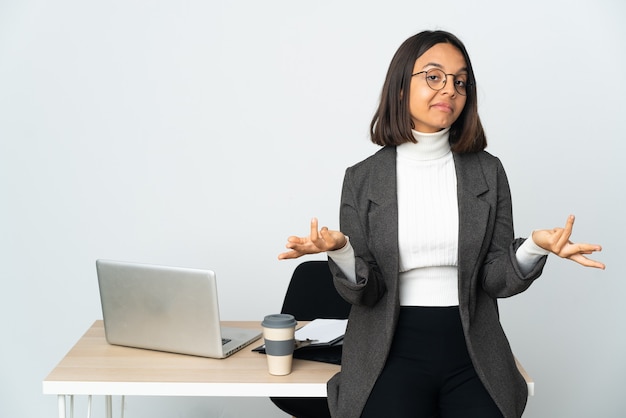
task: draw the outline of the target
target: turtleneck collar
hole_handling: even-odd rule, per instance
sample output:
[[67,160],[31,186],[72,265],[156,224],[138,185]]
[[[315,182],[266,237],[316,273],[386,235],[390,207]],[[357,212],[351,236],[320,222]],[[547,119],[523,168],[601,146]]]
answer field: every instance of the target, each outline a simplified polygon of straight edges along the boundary
[[442,130],[434,133],[424,133],[412,130],[414,137],[417,141],[417,143],[412,143],[408,142],[402,144],[397,147],[397,151],[398,155],[415,160],[425,161],[438,159],[445,156],[450,152],[449,135],[450,128],[446,128]]

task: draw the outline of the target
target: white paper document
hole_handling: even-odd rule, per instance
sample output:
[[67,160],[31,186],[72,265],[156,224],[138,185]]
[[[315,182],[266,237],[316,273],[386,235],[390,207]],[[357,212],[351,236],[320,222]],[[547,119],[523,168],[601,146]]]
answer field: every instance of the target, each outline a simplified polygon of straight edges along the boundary
[[331,344],[342,339],[346,330],[348,319],[323,319],[319,318],[312,321],[296,331],[294,339],[303,341],[309,339],[314,345],[321,344]]

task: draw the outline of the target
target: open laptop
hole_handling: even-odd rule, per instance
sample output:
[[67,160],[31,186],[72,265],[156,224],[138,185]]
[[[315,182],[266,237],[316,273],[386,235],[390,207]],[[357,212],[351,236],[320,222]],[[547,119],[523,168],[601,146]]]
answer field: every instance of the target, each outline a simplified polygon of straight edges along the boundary
[[195,269],[163,266],[99,259],[96,263],[106,338],[108,343],[112,344],[214,358],[225,358],[261,337],[262,330],[220,327],[216,279],[214,271]]

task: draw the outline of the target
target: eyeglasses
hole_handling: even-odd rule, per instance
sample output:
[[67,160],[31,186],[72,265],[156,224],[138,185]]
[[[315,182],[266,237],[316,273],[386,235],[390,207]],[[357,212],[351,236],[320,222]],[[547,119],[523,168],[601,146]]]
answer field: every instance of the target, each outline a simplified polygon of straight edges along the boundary
[[470,84],[468,81],[468,74],[446,74],[443,70],[436,68],[425,71],[420,71],[411,75],[414,76],[421,74],[425,74],[425,80],[430,88],[436,91],[442,90],[446,84],[448,76],[452,77],[455,83],[453,83],[455,90],[459,95],[466,96],[467,92],[467,88]]

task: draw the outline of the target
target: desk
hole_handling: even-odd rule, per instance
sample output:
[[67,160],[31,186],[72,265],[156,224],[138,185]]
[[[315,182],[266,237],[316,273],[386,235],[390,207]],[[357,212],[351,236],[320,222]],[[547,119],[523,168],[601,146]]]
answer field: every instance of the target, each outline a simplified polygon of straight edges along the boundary
[[[66,414],[66,395],[105,395],[107,399],[107,416],[111,416],[110,405],[112,395],[258,397],[326,397],[326,382],[341,368],[337,365],[294,359],[292,374],[285,376],[273,376],[268,373],[265,355],[250,351],[262,343],[261,339],[226,359],[213,359],[110,345],[106,342],[103,323],[99,320],[93,324],[68,353],[43,381],[43,393],[59,395],[59,417],[64,418]],[[225,321],[222,325],[252,328],[260,328],[260,321],[250,322]]]
[[[81,395],[105,395],[107,400],[107,417],[111,416],[111,395],[175,396],[268,397],[326,397],[326,383],[341,367],[325,363],[294,359],[292,374],[285,376],[273,376],[268,373],[265,355],[250,351],[262,342],[255,342],[226,359],[214,359],[110,345],[106,342],[103,323],[100,319],[93,324],[68,353],[43,381],[43,394],[58,394],[59,418],[66,418],[66,396]],[[260,322],[242,322],[224,321],[223,325],[251,328],[260,328]],[[518,361],[518,368],[526,380],[530,395],[534,395],[534,383]]]

